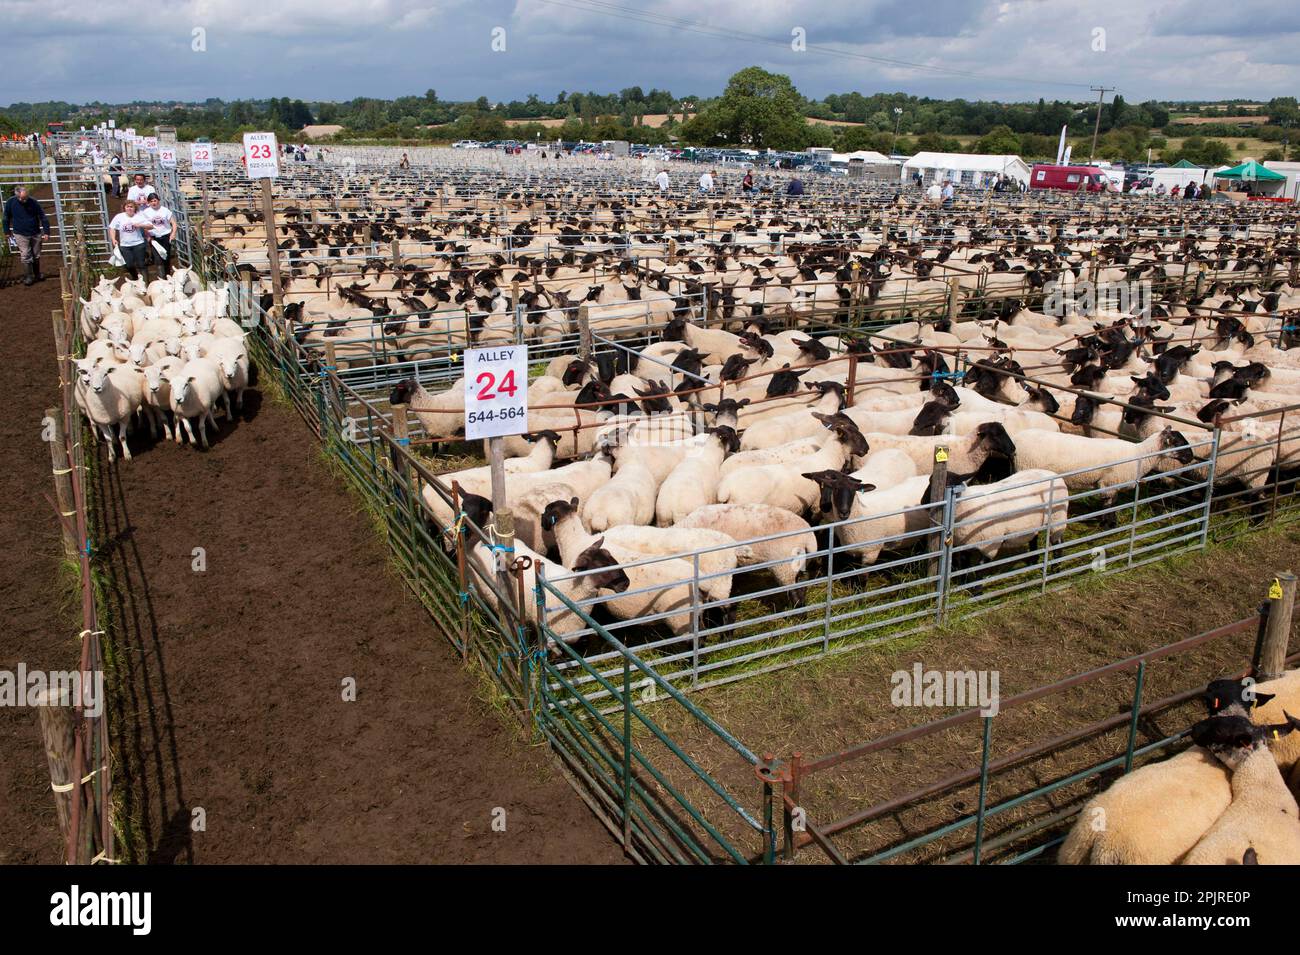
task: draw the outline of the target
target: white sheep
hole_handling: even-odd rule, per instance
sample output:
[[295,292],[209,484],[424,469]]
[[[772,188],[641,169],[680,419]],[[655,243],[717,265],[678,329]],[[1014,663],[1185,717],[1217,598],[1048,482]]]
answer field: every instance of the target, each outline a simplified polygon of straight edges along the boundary
[[721,478],[721,466],[728,452],[737,450],[738,440],[734,430],[724,426],[708,430],[705,442],[688,452],[660,484],[656,500],[656,519],[661,528],[673,525],[691,513],[708,504],[716,503],[716,491]]
[[788,465],[767,465],[734,471],[723,477],[717,488],[717,502],[725,503],[773,504],[801,515],[810,511],[821,497],[818,484],[803,476],[804,472],[819,472],[825,470],[840,470],[853,457],[866,456],[869,445],[852,421],[840,415],[829,417],[824,415],[819,418],[835,432],[835,437],[815,453]]
[[647,525],[653,522],[659,484],[652,470],[638,459],[620,460],[618,468],[611,479],[593,492],[583,504],[583,518],[593,531],[600,532],[620,524]]
[[248,386],[250,369],[249,360],[243,338],[222,337],[217,339],[208,350],[207,357],[216,363],[221,373],[227,417],[232,417],[230,399],[233,394],[235,409],[241,409],[244,392]]
[[[120,443],[124,458],[129,461],[132,457],[127,442],[128,427],[132,417],[141,406],[144,385],[142,374],[133,366],[121,364],[96,363],[84,358],[74,362],[80,377],[73,391],[86,416],[96,431],[107,442],[110,463],[116,459],[114,441]],[[113,428],[118,430],[114,439]]]
[[805,520],[785,509],[763,504],[710,504],[693,511],[674,526],[679,529],[706,529],[718,531],[739,542],[735,551],[739,567],[771,574],[782,587],[792,585],[807,567],[809,556],[817,551],[816,537]]
[[1231,785],[1231,803],[1182,861],[1189,865],[1222,865],[1239,863],[1248,849],[1254,849],[1259,864],[1300,865],[1300,808],[1288,788],[1265,741],[1270,737],[1279,738],[1300,727],[1300,722],[1288,714],[1284,723],[1258,726],[1243,716],[1218,714],[1192,727],[1192,738],[1232,770]]
[[1121,485],[1137,481],[1154,471],[1171,469],[1192,463],[1194,459],[1191,448],[1181,434],[1166,428],[1137,444],[1120,439],[1105,439],[1034,429],[1023,431],[1017,435],[1015,460],[1019,468],[1042,468],[1062,475],[1071,491],[1102,489],[1100,500],[1106,505],[1113,501]]
[[170,387],[170,401],[171,409],[176,417],[175,442],[182,443],[182,426],[191,443],[195,443],[194,427],[190,419],[198,419],[199,441],[204,449],[208,448],[207,426],[210,422],[215,433],[217,426],[213,411],[217,403],[225,398],[226,394],[219,366],[211,359],[199,357],[188,360],[174,373],[166,377]]
[[168,376],[177,373],[183,364],[183,360],[173,356],[165,356],[143,369],[145,381],[142,397],[142,406],[146,411],[151,421],[153,437],[158,438],[161,432],[169,440],[174,439],[171,424],[170,386],[167,380]]

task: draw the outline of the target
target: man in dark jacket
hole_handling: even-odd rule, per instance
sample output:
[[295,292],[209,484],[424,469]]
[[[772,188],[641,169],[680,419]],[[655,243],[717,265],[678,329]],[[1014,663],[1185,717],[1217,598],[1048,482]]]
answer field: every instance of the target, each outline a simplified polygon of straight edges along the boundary
[[25,270],[24,285],[30,285],[43,279],[40,269],[40,261],[42,234],[48,238],[50,234],[50,227],[46,214],[37,201],[29,196],[26,187],[20,185],[4,205],[3,214],[3,229],[6,236],[14,235]]
[[800,196],[804,195],[804,188],[800,179],[794,176],[789,182],[786,191],[786,195],[791,196]]

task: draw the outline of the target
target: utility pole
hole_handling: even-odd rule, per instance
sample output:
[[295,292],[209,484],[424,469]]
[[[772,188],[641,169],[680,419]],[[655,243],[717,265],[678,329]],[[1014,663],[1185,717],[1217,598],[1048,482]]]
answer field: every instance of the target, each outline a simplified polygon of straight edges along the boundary
[[1091,163],[1095,157],[1095,152],[1099,130],[1100,118],[1105,92],[1113,91],[1117,88],[1100,86],[1102,87],[1090,87],[1090,90],[1098,92],[1099,95],[1089,160]]

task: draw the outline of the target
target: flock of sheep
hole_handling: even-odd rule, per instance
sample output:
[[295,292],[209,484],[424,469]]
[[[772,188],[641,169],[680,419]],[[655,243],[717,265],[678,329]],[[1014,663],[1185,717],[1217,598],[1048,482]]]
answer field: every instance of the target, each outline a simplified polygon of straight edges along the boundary
[[148,429],[155,440],[163,435],[179,444],[184,438],[208,448],[208,425],[217,433],[216,411],[221,408],[232,423],[249,383],[250,365],[242,326],[227,316],[229,309],[227,288],[199,289],[192,271],[180,268],[165,279],[151,281],[101,278],[88,299],[81,300],[80,330],[87,344],[84,356],[74,360],[76,401],[96,432],[107,443],[109,460],[114,462],[118,444],[125,459],[132,459],[127,436],[137,424]]
[[1212,681],[1201,696],[1210,716],[1191,727],[1192,746],[1169,759],[1148,764],[1121,777],[1085,805],[1059,852],[1058,861],[1067,864],[1292,864],[1300,864],[1300,814],[1295,797],[1300,791],[1300,722],[1293,714],[1300,711],[1300,671],[1291,670],[1278,679],[1262,683],[1229,679]]

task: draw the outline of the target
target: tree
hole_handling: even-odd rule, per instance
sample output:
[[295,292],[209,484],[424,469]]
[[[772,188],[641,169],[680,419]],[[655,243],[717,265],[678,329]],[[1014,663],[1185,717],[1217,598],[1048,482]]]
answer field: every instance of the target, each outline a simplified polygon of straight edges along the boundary
[[1020,138],[1006,125],[997,125],[977,141],[977,151],[981,153],[1000,155],[1020,153],[1021,147]]
[[710,103],[685,125],[684,132],[688,140],[695,143],[715,145],[721,142],[744,145],[756,148],[796,149],[802,147],[808,136],[808,130],[801,110],[802,100],[788,76],[772,73],[753,65],[738,72],[731,77],[722,96]]

